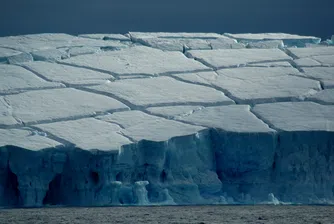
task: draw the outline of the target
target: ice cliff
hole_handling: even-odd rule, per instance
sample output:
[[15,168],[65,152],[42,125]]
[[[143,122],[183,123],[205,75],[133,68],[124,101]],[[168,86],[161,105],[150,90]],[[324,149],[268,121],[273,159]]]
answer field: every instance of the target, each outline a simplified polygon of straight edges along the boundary
[[87,206],[120,205],[180,204],[243,204],[266,203],[278,204],[282,202],[299,203],[334,203],[334,54],[333,39],[322,42],[319,38],[285,34],[230,34],[202,33],[145,33],[131,32],[125,35],[117,34],[88,34],[77,36],[62,34],[44,34],[4,37],[0,37],[0,206],[11,207],[24,207],[54,205]]

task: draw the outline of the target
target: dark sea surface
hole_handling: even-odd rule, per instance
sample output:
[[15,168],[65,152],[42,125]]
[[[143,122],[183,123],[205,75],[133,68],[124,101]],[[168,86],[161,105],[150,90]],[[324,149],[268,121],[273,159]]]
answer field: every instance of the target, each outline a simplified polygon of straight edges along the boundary
[[222,33],[227,32],[234,33],[284,32],[305,35],[310,35],[328,38],[334,33],[334,0],[320,0],[316,1],[306,0],[189,0],[81,0],[0,0],[0,36],[50,32],[63,32],[71,34],[88,33],[125,33],[129,31],[139,31],[146,32],[150,31],[181,32],[215,32]]
[[278,206],[263,205],[259,206],[176,206],[154,207],[106,207],[84,208],[54,208],[20,209],[0,209],[0,224],[11,224],[15,223],[24,224],[40,224],[44,223],[59,224],[92,224],[129,223],[184,223],[209,224],[228,223],[232,224],[249,223],[264,224],[279,223],[286,224],[290,223],[297,224],[304,224],[308,223],[317,224],[334,224],[334,206]]

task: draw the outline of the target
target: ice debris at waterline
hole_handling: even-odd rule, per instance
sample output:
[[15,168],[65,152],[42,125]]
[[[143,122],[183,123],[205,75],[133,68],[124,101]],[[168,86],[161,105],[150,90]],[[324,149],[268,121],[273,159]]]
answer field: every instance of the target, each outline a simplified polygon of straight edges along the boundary
[[51,205],[84,206],[127,205],[205,204],[280,204],[284,202],[299,203],[332,203],[334,198],[334,48],[329,40],[322,42],[319,38],[285,34],[227,34],[205,33],[149,33],[131,32],[127,34],[90,34],[75,36],[64,34],[42,34],[6,37],[0,37],[0,206],[25,207]]

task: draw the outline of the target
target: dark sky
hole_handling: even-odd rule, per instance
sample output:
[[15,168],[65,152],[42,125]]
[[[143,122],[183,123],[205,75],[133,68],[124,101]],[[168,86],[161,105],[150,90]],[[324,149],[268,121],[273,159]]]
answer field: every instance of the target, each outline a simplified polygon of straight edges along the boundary
[[58,0],[0,0],[0,36],[48,32],[62,32],[71,34],[88,33],[125,33],[129,31],[203,32],[215,32],[222,33],[226,32],[235,33],[254,32],[283,32],[318,36],[326,38],[334,34],[334,0],[283,0],[279,1],[267,0],[173,0]]

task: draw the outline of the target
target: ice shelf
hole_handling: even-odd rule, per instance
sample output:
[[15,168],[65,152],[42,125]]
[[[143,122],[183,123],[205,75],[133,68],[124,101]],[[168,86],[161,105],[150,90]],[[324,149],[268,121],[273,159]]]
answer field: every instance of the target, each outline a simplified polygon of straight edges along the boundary
[[131,32],[127,34],[84,34],[77,36],[62,34],[40,34],[5,37],[0,37],[0,207],[27,207],[57,205],[72,206],[211,204],[301,203],[334,204],[334,48],[328,39],[326,46],[319,38],[284,34],[153,33]]

